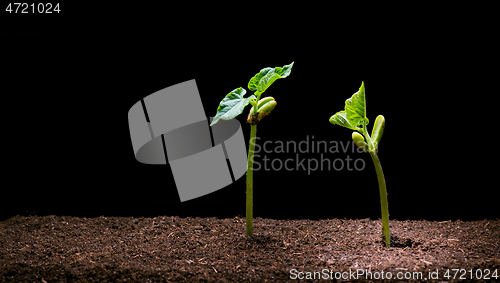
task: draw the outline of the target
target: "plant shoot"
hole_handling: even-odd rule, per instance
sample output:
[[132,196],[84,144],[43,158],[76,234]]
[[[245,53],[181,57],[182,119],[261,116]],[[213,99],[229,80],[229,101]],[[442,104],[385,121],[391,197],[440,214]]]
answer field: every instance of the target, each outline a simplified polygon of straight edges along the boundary
[[377,150],[385,127],[385,119],[381,114],[376,118],[371,136],[368,133],[367,125],[369,121],[366,115],[366,104],[364,83],[362,82],[361,86],[358,91],[345,101],[345,109],[335,114],[329,119],[330,123],[348,128],[355,131],[352,135],[353,142],[364,151],[369,153],[374,164],[377,176],[380,194],[382,217],[382,230],[386,248],[390,246],[389,217],[386,184],[379,158],[377,154]]
[[277,104],[273,97],[266,97],[261,99],[261,96],[268,88],[272,84],[278,79],[285,78],[290,75],[294,62],[290,64],[282,67],[269,68],[271,67],[261,69],[260,72],[251,78],[248,84],[248,89],[255,92],[245,99],[246,90],[240,87],[230,92],[219,104],[216,115],[212,121],[211,126],[217,123],[220,119],[225,120],[230,120],[240,115],[248,104],[252,105],[247,120],[251,127],[248,157],[246,191],[246,236],[253,236],[253,166],[256,136],[257,124],[275,108]]

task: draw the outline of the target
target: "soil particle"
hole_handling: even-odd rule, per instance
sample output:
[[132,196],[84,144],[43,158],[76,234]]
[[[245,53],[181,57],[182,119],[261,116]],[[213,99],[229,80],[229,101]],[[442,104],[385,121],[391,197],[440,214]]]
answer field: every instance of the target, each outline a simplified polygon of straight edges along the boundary
[[[430,272],[438,271],[438,281],[459,282],[480,281],[475,275],[488,269],[490,274],[488,282],[500,281],[500,220],[468,221],[403,221],[391,220],[392,247],[385,248],[382,241],[380,220],[361,219],[291,220],[254,219],[254,237],[245,237],[245,219],[238,217],[229,219],[207,218],[185,218],[162,216],[153,218],[113,217],[84,218],[64,216],[15,216],[0,223],[0,282],[293,282],[295,276],[312,277],[311,281],[322,281],[326,275],[332,276],[361,270],[374,273],[390,272],[394,278],[399,273],[405,275],[420,271],[423,277],[412,279],[405,278],[404,282],[417,282],[430,280]],[[460,272],[453,280],[453,271],[448,279],[444,277],[446,270],[462,269],[467,271],[464,279],[459,279]],[[381,281],[365,276],[347,280],[355,281]],[[496,269],[498,279],[491,277]]]

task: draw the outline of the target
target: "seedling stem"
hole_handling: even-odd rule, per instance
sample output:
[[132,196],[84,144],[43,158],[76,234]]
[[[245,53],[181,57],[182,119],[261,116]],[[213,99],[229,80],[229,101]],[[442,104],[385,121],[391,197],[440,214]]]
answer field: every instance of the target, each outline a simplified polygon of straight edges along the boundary
[[248,160],[247,175],[246,198],[246,236],[253,236],[253,171],[254,153],[256,138],[256,130],[257,125],[251,125],[250,141],[249,146]]
[[377,176],[379,187],[381,205],[383,234],[385,242],[385,246],[388,247],[390,246],[390,239],[389,222],[388,203],[386,187],[386,184],[380,161],[377,154],[375,150],[368,151],[369,152],[374,164]]

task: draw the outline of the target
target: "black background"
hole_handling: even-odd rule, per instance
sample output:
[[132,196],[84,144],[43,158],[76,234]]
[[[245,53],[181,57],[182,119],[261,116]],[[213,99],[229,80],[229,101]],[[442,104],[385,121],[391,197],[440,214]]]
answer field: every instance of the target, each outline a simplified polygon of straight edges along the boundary
[[[340,11],[314,16],[297,16],[287,10],[257,18],[245,14],[229,13],[223,17],[197,14],[182,10],[124,7],[92,7],[74,5],[61,7],[62,14],[49,17],[42,15],[7,15],[2,32],[3,159],[4,163],[1,202],[2,219],[18,214],[97,216],[146,216],[169,215],[211,217],[231,217],[245,214],[245,177],[214,193],[184,203],[180,202],[169,166],[145,165],[135,161],[129,134],[127,115],[129,108],[142,98],[166,87],[192,79],[196,80],[207,116],[213,116],[221,99],[234,88],[247,86],[248,80],[262,68],[280,66],[295,62],[291,75],[285,79],[276,81],[263,95],[275,97],[279,106],[257,126],[258,141],[304,141],[308,135],[316,141],[335,141],[345,144],[351,141],[351,131],[328,123],[330,116],[344,108],[344,101],[357,91],[363,80],[366,86],[367,112],[371,127],[377,115],[384,115],[387,122],[379,153],[387,183],[390,217],[394,219],[481,219],[498,217],[497,185],[493,182],[498,164],[492,144],[497,143],[480,127],[493,121],[477,112],[491,104],[481,87],[494,84],[483,71],[488,66],[483,59],[489,52],[482,47],[485,39],[480,33],[464,33],[464,25],[436,21],[432,27],[422,27],[417,20],[398,24],[401,17],[362,22],[339,19]],[[349,151],[345,153],[324,153],[324,159],[362,158],[366,165],[364,171],[287,171],[261,170],[254,173],[254,216],[282,219],[305,218],[380,218],[380,203],[376,175],[369,154]],[[238,118],[248,141],[250,129],[245,121],[248,109]],[[295,152],[288,154],[268,153],[270,159],[297,158]],[[318,153],[304,154],[298,152],[301,159],[321,157]]]

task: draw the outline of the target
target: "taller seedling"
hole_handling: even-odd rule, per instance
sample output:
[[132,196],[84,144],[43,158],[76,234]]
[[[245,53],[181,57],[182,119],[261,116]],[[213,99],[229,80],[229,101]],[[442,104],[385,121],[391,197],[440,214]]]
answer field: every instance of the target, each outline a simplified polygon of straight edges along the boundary
[[220,119],[225,120],[230,120],[240,115],[248,104],[252,105],[248,116],[247,121],[251,126],[251,130],[249,146],[247,174],[246,203],[246,236],[253,236],[253,164],[256,134],[256,127],[258,123],[274,109],[277,103],[273,97],[266,97],[261,99],[261,96],[269,86],[278,79],[284,78],[290,75],[294,62],[290,64],[282,67],[268,68],[261,69],[259,73],[252,77],[248,84],[249,91],[256,91],[251,96],[244,98],[246,90],[240,87],[230,92],[219,104],[216,115],[212,121],[211,126],[217,123]]
[[380,194],[382,217],[382,224],[385,246],[389,248],[390,244],[389,217],[386,184],[379,158],[378,159],[377,151],[385,126],[385,118],[380,114],[375,121],[371,137],[368,133],[367,126],[369,121],[366,115],[366,110],[365,89],[363,81],[358,92],[354,93],[351,98],[345,100],[345,110],[338,112],[331,117],[329,122],[335,125],[339,125],[354,130],[352,134],[352,138],[356,145],[365,151],[369,152],[374,164],[378,180]]

